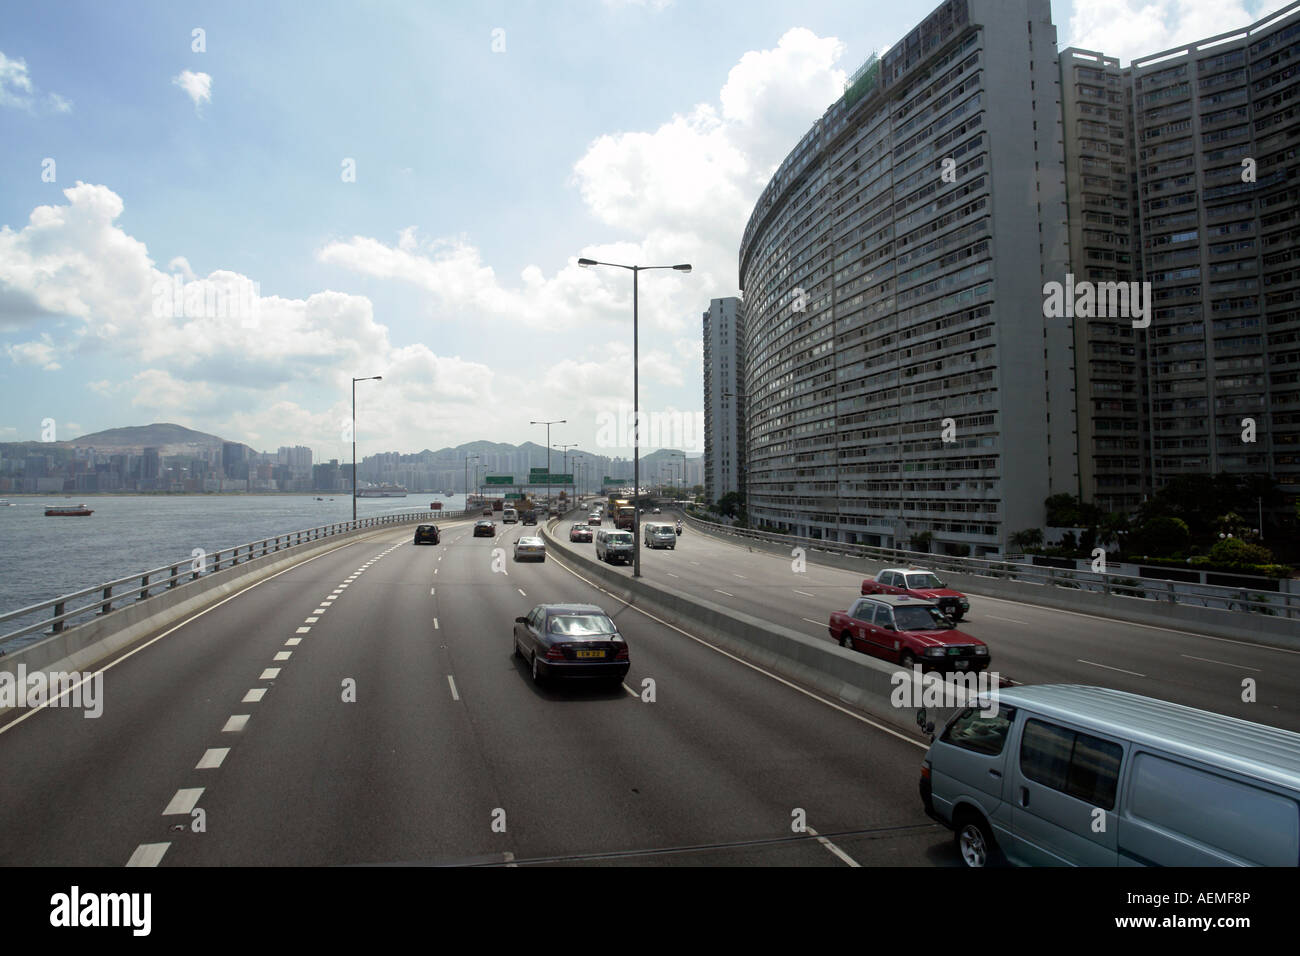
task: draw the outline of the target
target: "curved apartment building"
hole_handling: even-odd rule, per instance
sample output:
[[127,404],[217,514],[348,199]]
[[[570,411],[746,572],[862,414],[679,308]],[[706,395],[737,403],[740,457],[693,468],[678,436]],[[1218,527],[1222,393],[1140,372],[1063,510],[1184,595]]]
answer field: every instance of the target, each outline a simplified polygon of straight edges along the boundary
[[745,302],[744,355],[749,520],[815,538],[887,546],[916,547],[928,538],[932,552],[981,555],[1001,550],[1013,532],[1043,525],[1043,500],[1052,493],[1078,491],[1073,335],[1070,320],[1044,317],[1044,283],[1061,279],[1069,266],[1057,40],[1048,0],[947,0],[881,58],[872,58],[788,156],[760,197],[745,230],[738,263]]

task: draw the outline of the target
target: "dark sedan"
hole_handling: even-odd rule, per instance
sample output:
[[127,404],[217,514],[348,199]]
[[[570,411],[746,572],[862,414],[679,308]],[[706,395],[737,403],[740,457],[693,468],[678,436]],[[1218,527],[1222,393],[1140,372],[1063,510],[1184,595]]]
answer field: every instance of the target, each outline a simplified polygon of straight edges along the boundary
[[528,662],[533,680],[539,682],[546,677],[576,677],[602,679],[620,685],[630,666],[628,646],[614,623],[599,606],[584,604],[552,604],[536,606],[528,615],[516,618],[513,630],[514,654]]
[[495,534],[495,522],[486,519],[477,521],[474,527],[473,537],[484,536],[493,537]]
[[415,531],[413,544],[417,545],[425,543],[436,545],[440,543],[440,538],[439,529],[434,525],[419,525]]

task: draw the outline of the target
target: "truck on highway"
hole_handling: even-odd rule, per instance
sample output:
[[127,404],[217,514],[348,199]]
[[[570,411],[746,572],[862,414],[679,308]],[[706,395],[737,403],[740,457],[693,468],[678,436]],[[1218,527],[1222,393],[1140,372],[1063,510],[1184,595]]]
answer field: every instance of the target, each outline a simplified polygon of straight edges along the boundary
[[869,575],[862,581],[861,595],[903,595],[922,600],[932,601],[955,622],[960,622],[970,609],[970,601],[963,593],[949,588],[934,572],[912,566],[907,568],[888,568],[873,576]]
[[635,526],[636,516],[635,507],[629,504],[624,504],[619,506],[615,515],[615,528],[623,530],[633,530]]

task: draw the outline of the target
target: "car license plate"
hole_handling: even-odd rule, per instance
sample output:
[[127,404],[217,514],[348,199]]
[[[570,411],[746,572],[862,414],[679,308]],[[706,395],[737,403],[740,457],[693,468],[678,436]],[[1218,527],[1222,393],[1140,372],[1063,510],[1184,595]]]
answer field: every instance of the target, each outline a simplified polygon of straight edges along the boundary
[[580,650],[576,652],[576,658],[604,658],[606,652],[602,650]]
[[955,662],[957,669],[962,670],[967,669],[969,662],[965,660],[960,660]]

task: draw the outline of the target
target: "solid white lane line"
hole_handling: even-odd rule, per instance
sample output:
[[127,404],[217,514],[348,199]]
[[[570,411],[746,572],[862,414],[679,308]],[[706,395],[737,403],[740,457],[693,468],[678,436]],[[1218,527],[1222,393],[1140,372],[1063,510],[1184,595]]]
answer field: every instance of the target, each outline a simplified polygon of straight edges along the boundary
[[194,769],[214,769],[219,768],[229,752],[229,748],[209,748],[204,754]]
[[626,692],[631,696],[635,698],[639,699],[639,695],[631,688],[625,683],[620,684]]
[[256,703],[262,700],[266,692],[266,688],[255,688],[249,690],[241,701],[243,703]]
[[158,866],[171,843],[165,843],[142,844],[137,847],[126,864],[127,867],[154,867]]
[[261,680],[273,680],[277,678],[280,672],[281,668],[265,668],[258,679]]
[[285,646],[298,646],[301,642],[302,639],[296,637],[294,638],[290,638],[285,641]]
[[1181,656],[1189,659],[1206,662],[1214,663],[1235,668],[1259,672],[1263,669],[1258,668],[1205,658],[1192,656],[1193,655],[1182,654]]
[[278,662],[289,660],[292,654],[292,651],[280,651],[275,654],[273,660]]
[[250,715],[232,715],[228,720],[223,728],[222,732],[242,732],[246,725]]
[[178,790],[164,810],[162,815],[189,815],[194,808],[205,788],[188,788]]
[[1028,622],[992,615],[988,615],[989,619],[1004,621],[1028,626],[1032,626]]
[[460,700],[454,680],[452,675],[447,675],[447,679],[449,684],[452,696],[454,701],[458,701]]
[[833,854],[851,867],[860,868],[860,865],[851,857],[826,838],[822,837],[811,827],[807,827],[807,832],[815,837],[819,843],[829,850]]
[[297,628],[295,633],[300,634],[305,634],[310,632],[311,628],[310,626],[301,626]]
[[1075,659],[1079,662],[1106,669],[1145,678],[1145,674],[1131,671],[1120,668],[1104,665],[1081,659]]
[[734,595],[728,592],[723,591],[719,589],[714,588],[713,590],[717,593],[719,593],[729,597]]
[[817,621],[812,619],[802,618],[802,620],[812,624],[824,627],[829,627],[828,622],[824,621]]
[[797,589],[793,589],[795,593],[807,596],[817,596],[809,592],[804,591]]

